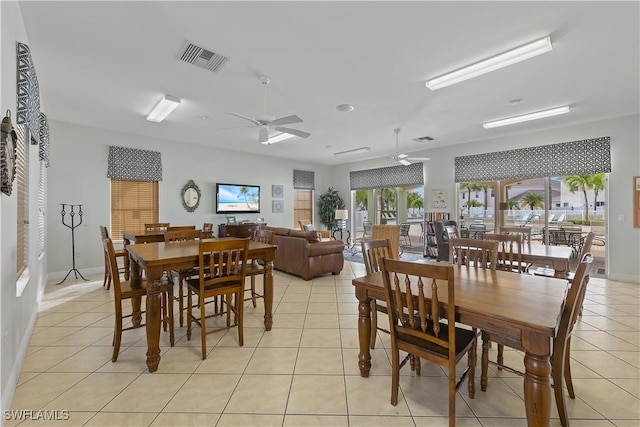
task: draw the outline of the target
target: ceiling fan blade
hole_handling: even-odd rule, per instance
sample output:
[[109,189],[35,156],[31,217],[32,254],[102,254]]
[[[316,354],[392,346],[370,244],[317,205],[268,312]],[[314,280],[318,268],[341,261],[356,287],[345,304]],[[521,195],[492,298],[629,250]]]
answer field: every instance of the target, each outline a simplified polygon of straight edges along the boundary
[[409,157],[408,155],[403,153],[400,153],[395,156],[399,159],[401,159]]
[[270,126],[278,126],[303,122],[303,120],[297,116],[296,115],[292,115],[290,116],[279,118],[274,120],[269,123]]
[[281,127],[277,127],[273,129],[281,132],[290,134],[303,138],[308,138],[310,135],[310,133],[293,129],[289,128]]
[[261,125],[261,123],[253,118],[237,113],[232,112],[228,112],[228,114],[241,118],[248,120],[257,125]]
[[266,126],[261,126],[259,132],[259,142],[264,144],[265,143],[267,142],[268,138],[268,130]]
[[428,157],[409,157],[408,160],[413,161],[428,161],[431,159]]

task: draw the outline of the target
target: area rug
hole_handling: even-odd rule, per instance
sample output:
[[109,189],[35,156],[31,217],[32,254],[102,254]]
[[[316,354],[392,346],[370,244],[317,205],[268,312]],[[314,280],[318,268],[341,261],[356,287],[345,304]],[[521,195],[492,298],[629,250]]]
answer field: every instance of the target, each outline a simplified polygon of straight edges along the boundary
[[[343,251],[345,261],[360,263],[364,263],[360,246],[356,246],[352,248],[348,248]],[[405,250],[400,257],[401,260],[406,261],[414,261],[418,260],[427,259],[420,253],[410,252]]]

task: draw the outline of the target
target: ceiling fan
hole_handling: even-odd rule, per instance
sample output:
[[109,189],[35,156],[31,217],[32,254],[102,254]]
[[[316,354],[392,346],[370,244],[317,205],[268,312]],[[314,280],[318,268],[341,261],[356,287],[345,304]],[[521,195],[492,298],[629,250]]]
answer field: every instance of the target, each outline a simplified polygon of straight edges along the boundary
[[391,158],[392,160],[403,165],[407,166],[412,164],[412,161],[427,161],[431,159],[428,157],[410,157],[409,155],[399,152],[398,145],[398,135],[401,129],[397,128],[393,130],[396,135],[396,150],[395,154]]
[[[238,113],[230,112],[229,114],[242,118],[251,122],[257,127],[259,127],[258,141],[262,144],[267,145],[295,136],[303,138],[308,138],[310,133],[281,126],[304,122],[301,118],[296,115],[288,116],[276,119],[275,117],[267,115],[267,109],[266,105],[267,97],[267,86],[271,80],[268,76],[260,76],[259,79],[264,87],[264,114],[252,118]],[[270,130],[280,132],[280,134],[269,136]]]

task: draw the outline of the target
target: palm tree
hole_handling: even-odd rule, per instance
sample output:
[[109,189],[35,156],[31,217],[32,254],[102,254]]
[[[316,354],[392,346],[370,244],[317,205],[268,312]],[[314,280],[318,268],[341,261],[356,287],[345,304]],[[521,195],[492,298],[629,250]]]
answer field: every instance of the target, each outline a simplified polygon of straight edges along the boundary
[[[585,207],[585,220],[589,221],[588,207],[589,207],[587,191],[592,188],[595,194],[595,198],[597,199],[597,195],[604,187],[604,173],[598,174],[572,175],[564,176],[563,180],[571,193],[575,193],[577,191],[582,191],[584,197]],[[596,208],[594,199],[594,212]],[[595,188],[596,184],[598,188]],[[597,184],[594,182],[597,181]]]
[[474,191],[479,191],[483,188],[480,184],[463,182],[459,184],[459,189],[468,191],[468,198],[467,196],[468,203],[466,204],[467,208],[467,214],[469,214],[469,209],[472,205],[468,202],[471,202],[471,192]]
[[247,208],[250,208],[249,199],[248,201],[249,190],[247,186],[241,186],[239,192],[243,197],[247,206]]
[[424,201],[422,197],[419,193],[414,191],[415,192],[411,192],[407,193],[407,206],[408,208],[417,209],[422,209],[424,206]]
[[368,206],[368,196],[369,190],[366,190],[362,189],[360,190],[356,190],[355,198],[356,204],[356,206],[362,206],[364,210],[367,210]]
[[544,195],[539,193],[531,192],[527,192],[520,201],[520,207],[529,207],[533,211],[537,207],[544,207]]
[[604,173],[598,173],[592,175],[592,181],[591,179],[592,189],[594,192],[594,205],[593,203],[594,211],[594,215],[597,207],[597,201],[598,195],[600,191],[604,190],[606,182],[605,175]]

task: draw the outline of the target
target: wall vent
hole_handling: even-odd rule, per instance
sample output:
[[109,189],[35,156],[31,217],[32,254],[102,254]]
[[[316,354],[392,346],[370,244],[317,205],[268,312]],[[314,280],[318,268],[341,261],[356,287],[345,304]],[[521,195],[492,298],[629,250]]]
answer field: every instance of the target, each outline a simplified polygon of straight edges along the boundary
[[427,136],[423,136],[425,137],[421,137],[413,139],[414,141],[418,142],[433,141],[434,139],[433,137]]
[[224,56],[198,46],[188,41],[187,41],[178,54],[178,60],[215,72],[219,72],[230,59],[230,58]]

